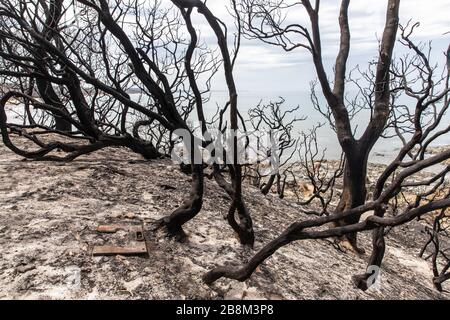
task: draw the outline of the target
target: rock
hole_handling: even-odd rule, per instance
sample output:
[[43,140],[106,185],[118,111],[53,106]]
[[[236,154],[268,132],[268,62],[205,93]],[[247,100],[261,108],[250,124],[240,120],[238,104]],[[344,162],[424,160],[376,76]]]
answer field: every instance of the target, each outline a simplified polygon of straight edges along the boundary
[[136,216],[134,213],[127,213],[126,212],[125,217],[129,219],[133,219],[137,217]]
[[147,267],[146,266],[143,270],[144,275],[145,274],[147,274],[151,273],[151,268]]
[[118,212],[113,212],[115,213],[112,213],[109,215],[113,218],[118,218],[122,217],[122,213]]
[[27,265],[32,263],[33,261],[34,263],[35,258],[32,256],[27,255],[23,255],[18,257],[16,263],[15,262],[15,267],[17,267]]
[[151,194],[147,192],[144,192],[142,196],[143,200],[148,203],[152,204],[155,203],[154,198],[155,197]]
[[224,300],[242,300],[244,296],[246,288],[248,287],[244,284],[246,283],[235,283],[237,284],[233,284],[228,292],[226,292],[224,296]]
[[16,268],[16,272],[20,273],[24,273],[34,269],[36,268],[35,265],[29,264],[27,265],[20,266]]
[[257,288],[253,287],[251,287],[246,290],[244,290],[243,295],[243,299],[246,300],[267,300],[258,292]]
[[20,284],[18,289],[24,291],[25,291],[33,287],[35,285],[28,279],[25,280],[25,281]]
[[125,256],[119,255],[117,255],[116,258],[116,260],[121,262],[122,263],[127,267],[131,266],[130,265],[130,263]]
[[131,281],[122,283],[124,287],[128,292],[132,293],[142,284],[142,280],[138,278]]
[[275,293],[271,293],[270,295],[269,293],[269,300],[284,300],[284,297],[280,295]]

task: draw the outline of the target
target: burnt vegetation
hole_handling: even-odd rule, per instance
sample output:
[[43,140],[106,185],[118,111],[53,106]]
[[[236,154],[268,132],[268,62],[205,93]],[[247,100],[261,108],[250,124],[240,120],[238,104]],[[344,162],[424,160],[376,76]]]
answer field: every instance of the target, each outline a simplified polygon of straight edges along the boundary
[[[441,239],[448,238],[450,195],[448,184],[450,149],[430,150],[439,138],[450,133],[450,127],[445,117],[450,104],[450,49],[433,62],[430,43],[416,43],[413,33],[420,25],[411,22],[403,26],[399,23],[400,0],[386,0],[386,20],[375,60],[351,70],[348,61],[351,44],[351,22],[348,15],[350,0],[342,0],[337,18],[340,28],[339,50],[332,71],[324,67],[320,23],[320,1],[232,0],[228,3],[230,17],[235,22],[228,26],[211,11],[207,2],[196,0],[149,1],[137,0],[0,0],[0,128],[4,145],[22,157],[36,161],[71,161],[83,155],[109,147],[127,148],[147,159],[167,158],[176,147],[176,130],[186,130],[191,136],[181,142],[183,148],[193,150],[189,164],[180,164],[180,170],[191,176],[191,189],[186,191],[186,200],[164,218],[156,222],[150,231],[163,230],[165,235],[181,241],[186,237],[182,226],[201,213],[205,189],[205,178],[214,179],[229,200],[229,210],[222,213],[242,244],[253,248],[255,237],[251,214],[241,192],[248,184],[258,187],[264,195],[273,192],[282,199],[290,193],[302,212],[309,214],[309,219],[292,222],[283,233],[261,248],[243,265],[218,266],[205,274],[203,279],[208,285],[223,277],[245,282],[255,269],[284,245],[307,239],[335,239],[339,248],[352,248],[351,254],[363,253],[357,242],[359,232],[372,230],[373,244],[367,270],[382,266],[386,246],[385,237],[391,229],[417,219],[427,221],[428,240],[419,254],[433,264],[433,282],[437,290],[443,290],[443,283],[450,278],[450,254]],[[316,72],[311,88],[311,101],[298,101],[298,106],[288,106],[283,98],[251,107],[245,115],[240,109],[235,69],[243,38],[300,54],[308,54]],[[193,156],[221,138],[211,132],[213,126],[223,133],[231,130],[245,132],[278,132],[273,142],[277,150],[263,149],[264,157],[252,164],[240,164],[239,145],[249,142],[235,135],[231,140],[230,156],[220,162],[196,162]],[[378,140],[398,138],[402,146],[376,179],[368,184],[369,156]],[[342,158],[333,166],[326,162],[324,149],[318,141],[319,129],[328,125],[335,134],[342,152]],[[226,87],[227,101],[211,118],[206,115],[205,106],[213,97],[214,78],[222,78]],[[296,132],[297,125],[307,120],[301,108],[309,102],[325,121],[307,131]],[[361,274],[354,276],[355,285],[364,290],[372,285],[372,271],[361,270]],[[214,45],[203,41],[196,22],[202,20],[214,38]],[[287,13],[304,12],[309,20],[288,23]],[[35,146],[31,149],[23,149],[13,142],[20,135]],[[353,120],[360,113],[367,117],[367,127],[357,129]],[[299,192],[299,174],[307,181],[308,194]],[[396,45],[409,53],[403,56],[394,56]],[[277,171],[268,170],[267,160],[276,161]],[[21,122],[8,120],[13,113],[20,116]],[[197,129],[193,127],[192,120],[201,124]],[[220,150],[209,149],[211,156]]]

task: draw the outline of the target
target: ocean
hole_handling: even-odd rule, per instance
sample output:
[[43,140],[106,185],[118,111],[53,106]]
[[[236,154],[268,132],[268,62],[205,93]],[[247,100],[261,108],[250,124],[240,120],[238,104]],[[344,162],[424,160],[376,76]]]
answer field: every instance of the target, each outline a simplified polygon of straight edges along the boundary
[[[326,124],[317,130],[317,140],[320,152],[324,151],[326,159],[339,159],[341,154],[341,149],[335,133],[328,124],[326,119],[316,110],[313,107],[309,92],[305,91],[291,92],[293,91],[279,92],[273,92],[269,91],[241,91],[238,95],[238,107],[242,116],[247,119],[249,109],[253,108],[259,103],[266,104],[272,101],[279,101],[282,97],[285,101],[281,108],[282,112],[297,106],[301,107],[290,117],[294,116],[298,118],[305,117],[305,120],[294,123],[293,134],[295,135],[302,131],[307,131],[311,129],[316,125],[320,123]],[[401,140],[397,137],[390,138],[380,138],[373,148],[370,155],[370,162],[384,164],[390,163],[394,159],[402,145]],[[226,91],[212,91],[210,101],[205,104],[204,109],[205,115],[209,121],[216,112],[218,106],[223,107],[227,101],[228,97]],[[363,110],[352,119],[352,126],[356,133],[356,137],[363,132],[370,118],[370,112],[367,110]],[[450,145],[450,133],[439,138],[432,146]],[[10,111],[7,111],[8,121],[12,123],[22,123],[20,117]],[[443,119],[440,128],[447,126],[450,121],[450,117],[447,113]],[[405,105],[415,106],[411,101],[404,101]],[[195,121],[195,111],[191,117]],[[324,102],[320,101],[324,107],[326,106]],[[13,107],[18,111],[19,106]]]
[[[295,115],[297,118],[306,117],[304,121],[295,122],[294,132],[308,131],[319,123],[326,124],[317,130],[317,140],[320,149],[325,150],[325,159],[339,159],[341,154],[341,149],[335,133],[331,128],[327,121],[313,106],[309,92],[304,91],[294,92],[291,91],[281,92],[259,91],[257,92],[245,91],[238,94],[238,108],[243,116],[247,115],[248,110],[256,106],[261,101],[263,105],[271,101],[279,101],[281,96],[285,101],[281,110],[291,109],[293,107],[300,106]],[[390,138],[380,138],[372,149],[370,156],[370,162],[384,164],[390,163],[396,156],[402,145],[401,140],[397,137]],[[212,92],[211,99],[205,106],[205,113],[207,117],[213,115],[217,109],[216,104],[223,106],[227,100],[227,92]],[[370,119],[370,112],[367,110],[363,110],[352,118],[352,127],[358,138],[366,127]],[[437,146],[450,145],[450,133],[436,140],[431,146]],[[450,115],[447,113],[442,120],[438,130],[449,125],[450,121]],[[409,110],[413,112],[414,103],[406,98],[402,103],[410,105]],[[319,100],[325,108],[326,104],[319,97]],[[405,137],[411,137],[406,134]]]

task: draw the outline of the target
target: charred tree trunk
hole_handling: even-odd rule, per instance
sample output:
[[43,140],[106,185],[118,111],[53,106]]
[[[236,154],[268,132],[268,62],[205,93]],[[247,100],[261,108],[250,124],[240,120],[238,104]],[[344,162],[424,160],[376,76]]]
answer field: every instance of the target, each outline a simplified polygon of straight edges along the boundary
[[57,115],[54,115],[55,121],[55,129],[58,131],[66,132],[70,132],[72,131],[72,127],[70,123],[65,120]]
[[[235,197],[235,190],[236,186],[227,182],[221,173],[218,165],[214,163],[213,168],[213,175],[215,180],[220,187],[229,195],[232,200],[232,203],[229,209],[227,216],[227,220],[230,225],[237,235],[241,244],[253,246],[254,242],[254,233],[253,229],[252,220],[249,213],[244,201],[242,197]],[[234,170],[232,165],[230,165],[229,168],[232,179],[234,182]],[[236,211],[238,215],[239,221],[238,223],[235,217]]]
[[[344,117],[345,121],[339,118],[344,114],[337,107],[333,112],[337,124],[343,125],[343,130],[337,125],[339,141],[345,153],[347,162],[344,173],[344,190],[338,208],[338,212],[364,204],[367,192],[365,188],[368,157],[370,152],[384,130],[390,113],[390,68],[399,22],[399,12],[400,0],[389,0],[386,13],[386,22],[380,47],[375,82],[375,91],[373,115],[361,138],[357,141],[346,127],[349,122],[348,114]],[[343,1],[344,5],[341,9],[340,23],[341,27],[341,50],[336,62],[336,80],[334,94],[343,100],[345,73],[345,62],[348,56],[349,40],[347,15],[348,1]],[[350,233],[346,237],[357,252],[363,252],[356,245],[357,233]],[[340,221],[340,224],[345,226],[359,221],[360,216],[356,216],[348,221]],[[332,103],[334,99],[327,99]],[[347,139],[350,134],[351,138]]]
[[[381,267],[381,264],[384,257],[385,250],[384,227],[381,227],[373,230],[372,241],[372,253],[367,266],[372,266]],[[369,278],[373,275],[369,272],[365,272],[367,273],[361,275],[357,275],[353,278],[355,283],[358,288],[365,291],[373,284],[368,282]]]
[[261,188],[261,190],[262,194],[267,195],[270,191],[273,185],[276,183],[276,185],[277,193],[280,198],[284,198],[284,185],[285,187],[284,181],[281,181],[281,175],[279,174],[272,174],[269,179]]
[[[56,93],[50,83],[42,79],[37,78],[36,81],[37,88],[39,92],[40,96],[41,96],[45,103],[55,106],[63,112],[67,112],[64,106]],[[72,131],[72,125],[67,121],[65,119],[54,113],[53,112],[53,116],[55,120],[55,129],[59,131],[68,132]]]
[[[347,158],[344,170],[343,190],[336,211],[338,213],[357,207],[365,203],[367,194],[366,184],[367,170],[367,156],[360,156],[359,151],[351,158]],[[344,236],[358,253],[363,253],[364,251],[357,246],[357,233],[351,233]],[[336,224],[340,226],[350,225],[359,222],[360,217],[358,214],[338,221]]]
[[161,155],[160,153],[157,149],[152,143],[139,139],[129,137],[127,140],[129,140],[129,143],[127,147],[137,153],[142,155],[145,159],[149,160],[150,159],[156,159],[162,156]]
[[281,176],[279,173],[277,176],[277,193],[280,199],[283,199],[284,197],[284,193],[286,185],[287,176],[285,175],[282,181]]
[[[241,166],[237,163],[234,165],[229,167],[232,169],[230,170],[232,178],[233,192],[233,196],[232,203],[229,210],[228,219],[229,224],[238,235],[240,240],[241,244],[248,245],[253,247],[254,241],[255,240],[252,219],[243,199],[242,192],[242,175]],[[236,221],[235,216],[236,212],[238,217],[239,222]],[[237,145],[237,141],[235,141],[235,146]]]
[[[63,0],[51,0],[47,2],[45,1],[40,1],[41,5],[43,6],[46,19],[42,34],[46,40],[51,41],[54,37],[58,22],[61,17],[63,10],[62,8]],[[51,83],[42,78],[36,78],[36,83],[38,91],[45,103],[49,104],[54,106],[66,114],[67,110],[58,95],[55,91]],[[52,114],[55,120],[55,129],[64,132],[70,132],[72,128],[71,124],[59,115],[53,112]],[[47,54],[42,48],[38,47],[36,51],[38,59],[46,60]],[[47,71],[44,63],[39,62],[36,66],[39,69],[46,75]]]
[[159,223],[159,225],[165,227],[170,237],[173,236],[181,240],[185,238],[185,234],[182,228],[183,224],[184,224],[192,219],[200,212],[203,203],[204,185],[204,179],[203,164],[194,164],[192,167],[192,175],[191,190],[189,198],[186,199],[183,204],[168,216],[162,219]]
[[277,176],[278,175],[271,175],[268,181],[262,186],[261,190],[262,194],[267,195],[270,191],[274,183]]
[[[233,73],[233,65],[228,48],[227,39],[220,22],[203,2],[198,0],[186,1],[179,1],[173,1],[179,5],[189,7],[197,6],[198,10],[205,18],[216,36],[223,60],[223,64],[226,82],[228,90],[230,109],[230,128],[233,132],[233,163],[229,166],[233,189],[232,200],[228,215],[228,220],[231,226],[237,233],[242,244],[253,246],[254,242],[254,234],[252,220],[250,215],[244,203],[242,195],[242,168],[238,160],[238,139],[237,135],[238,127],[238,109],[237,100],[238,96]],[[239,223],[235,219],[235,212],[237,212]]]

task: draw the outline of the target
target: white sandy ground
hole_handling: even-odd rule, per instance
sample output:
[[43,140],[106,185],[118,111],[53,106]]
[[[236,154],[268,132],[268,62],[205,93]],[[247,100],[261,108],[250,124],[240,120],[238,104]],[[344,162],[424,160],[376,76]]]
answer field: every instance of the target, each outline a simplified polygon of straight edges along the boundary
[[[255,188],[246,185],[245,197],[253,217],[256,234],[255,250],[243,248],[238,242],[223,217],[227,211],[228,199],[213,181],[207,180],[204,207],[200,214],[184,227],[190,238],[186,244],[162,239],[153,245],[151,258],[137,257],[92,257],[92,245],[133,243],[130,235],[122,230],[114,235],[98,234],[95,230],[99,223],[138,222],[143,219],[155,219],[166,215],[178,205],[189,190],[189,176],[183,175],[169,160],[147,161],[124,149],[107,149],[78,159],[70,163],[62,163],[25,161],[1,145],[0,150],[0,289],[0,299],[11,299],[249,299],[448,299],[450,295],[437,292],[432,285],[430,263],[416,257],[424,240],[423,226],[416,222],[391,232],[387,240],[388,246],[379,286],[365,293],[353,287],[351,276],[365,270],[368,253],[361,257],[336,250],[331,240],[297,242],[281,249],[262,265],[251,278],[243,283],[224,279],[211,286],[202,284],[201,276],[214,266],[244,262],[264,244],[271,240],[292,222],[312,218],[299,213],[296,206],[273,195],[264,196]],[[370,253],[370,232],[360,235],[360,244]]]

